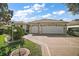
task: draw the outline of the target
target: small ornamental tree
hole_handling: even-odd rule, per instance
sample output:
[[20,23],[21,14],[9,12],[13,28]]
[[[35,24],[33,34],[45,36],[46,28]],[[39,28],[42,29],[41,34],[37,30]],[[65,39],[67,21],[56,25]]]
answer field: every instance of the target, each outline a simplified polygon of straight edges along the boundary
[[13,38],[14,36],[14,39],[21,39],[24,34],[24,31],[22,27],[17,26],[17,27],[14,28],[17,30],[17,31],[12,34],[14,34]]
[[[21,39],[24,34],[24,32],[23,28],[22,28],[18,26],[10,26],[12,27],[8,27],[8,29],[6,29],[5,33],[11,36],[11,38],[12,36],[14,41],[15,40]],[[14,31],[15,30],[17,31]],[[13,35],[12,34],[13,32]]]

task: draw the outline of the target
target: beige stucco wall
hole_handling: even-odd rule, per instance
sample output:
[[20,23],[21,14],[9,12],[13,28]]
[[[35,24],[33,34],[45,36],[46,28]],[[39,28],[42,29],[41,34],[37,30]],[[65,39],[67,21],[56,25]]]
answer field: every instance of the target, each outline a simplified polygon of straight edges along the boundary
[[[39,23],[32,23],[28,24],[28,25],[27,24],[17,24],[17,26],[21,26],[22,25],[24,27],[22,28],[26,30],[24,31],[26,31],[28,28],[30,33],[32,33],[32,28],[33,26],[37,26],[38,28],[38,33],[41,34],[42,32],[42,26],[52,26],[63,27],[64,29],[64,33],[66,33],[67,29],[66,23],[64,22],[43,22]],[[28,26],[29,25],[29,27],[29,29],[28,27]]]
[[33,26],[37,26],[38,28],[38,33],[41,34],[42,32],[42,26],[54,26],[63,27],[64,29],[64,34],[66,34],[67,30],[67,28],[66,23],[34,23],[36,24],[33,23],[31,24],[30,25],[29,32],[33,33],[32,32],[32,28]]

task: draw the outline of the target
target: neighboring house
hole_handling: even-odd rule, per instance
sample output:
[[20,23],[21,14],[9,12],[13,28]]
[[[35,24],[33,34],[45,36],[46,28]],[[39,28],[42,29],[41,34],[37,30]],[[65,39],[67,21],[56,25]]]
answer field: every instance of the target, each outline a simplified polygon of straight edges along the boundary
[[34,21],[28,23],[29,27],[29,32],[33,33],[42,34],[66,34],[67,30],[67,26],[65,25],[69,22],[62,21],[60,20],[46,19],[43,19]]
[[79,27],[79,21],[72,21],[67,24],[67,29],[70,28]]
[[71,22],[67,24],[67,29],[70,35],[72,35],[79,36],[79,20],[75,20],[77,21],[71,21]]

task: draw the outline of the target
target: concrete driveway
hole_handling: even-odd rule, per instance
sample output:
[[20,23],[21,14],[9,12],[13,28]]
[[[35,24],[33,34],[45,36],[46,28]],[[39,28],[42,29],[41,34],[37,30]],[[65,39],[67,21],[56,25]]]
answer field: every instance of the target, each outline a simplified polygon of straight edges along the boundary
[[40,44],[42,48],[42,52],[43,56],[79,56],[79,37],[71,37],[60,35],[36,35],[28,34],[30,35],[25,35],[24,38],[28,39],[38,44]]

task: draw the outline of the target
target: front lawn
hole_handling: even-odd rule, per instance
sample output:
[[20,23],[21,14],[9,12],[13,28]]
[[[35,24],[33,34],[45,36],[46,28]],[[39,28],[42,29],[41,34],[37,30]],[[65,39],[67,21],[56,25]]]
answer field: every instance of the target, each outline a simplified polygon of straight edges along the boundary
[[42,53],[40,45],[39,45],[28,40],[27,39],[23,46],[29,49],[31,53],[30,55],[33,56],[42,56]]
[[[22,46],[20,47],[28,48],[30,50],[31,54],[28,56],[41,56],[42,54],[40,45],[39,45],[28,40],[25,40],[24,43],[22,42],[23,40],[19,41],[16,42],[12,43],[11,43],[2,47],[0,47],[0,55],[2,56],[6,56],[10,55],[11,52],[19,47],[20,44]],[[0,39],[1,39],[1,38],[0,37]]]
[[16,31],[13,32],[13,39],[15,40],[11,41],[8,41],[8,39],[5,43],[5,39],[6,35],[0,35],[0,56],[9,56],[11,52],[19,48],[20,45],[22,47],[20,48],[25,48],[29,49],[31,53],[30,54],[29,56],[41,56],[42,54],[40,45],[37,44],[28,40],[24,40],[21,38],[24,34],[24,32],[22,28],[20,27],[14,26],[13,24],[13,27],[9,27],[9,28],[5,30],[5,34],[7,34],[11,36],[12,34],[12,28],[16,30]]

